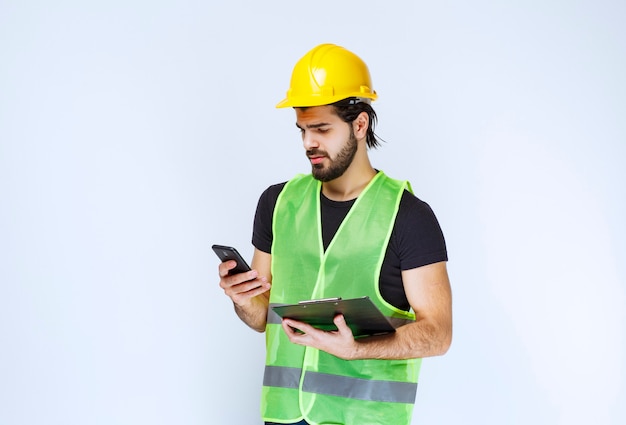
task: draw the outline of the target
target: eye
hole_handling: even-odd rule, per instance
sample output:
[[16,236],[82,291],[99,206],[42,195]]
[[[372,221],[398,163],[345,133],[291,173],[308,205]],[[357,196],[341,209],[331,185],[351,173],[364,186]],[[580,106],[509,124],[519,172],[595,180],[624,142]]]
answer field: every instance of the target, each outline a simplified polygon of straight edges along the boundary
[[327,128],[318,128],[317,131],[322,134],[326,133],[330,130]]

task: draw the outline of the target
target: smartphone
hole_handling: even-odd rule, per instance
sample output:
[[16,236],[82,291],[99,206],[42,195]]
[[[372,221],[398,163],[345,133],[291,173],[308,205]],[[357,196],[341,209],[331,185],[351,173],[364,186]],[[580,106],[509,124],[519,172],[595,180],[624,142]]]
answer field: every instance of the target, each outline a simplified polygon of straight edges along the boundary
[[236,249],[233,247],[221,245],[212,245],[213,250],[222,262],[230,260],[234,260],[238,263],[234,268],[229,271],[229,275],[232,275],[249,271],[252,269],[250,267]]

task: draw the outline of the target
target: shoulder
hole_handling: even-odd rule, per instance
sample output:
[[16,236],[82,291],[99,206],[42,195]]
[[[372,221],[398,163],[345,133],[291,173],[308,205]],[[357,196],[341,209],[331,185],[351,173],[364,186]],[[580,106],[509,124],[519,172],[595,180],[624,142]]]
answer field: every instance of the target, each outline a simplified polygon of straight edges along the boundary
[[269,206],[273,209],[277,203],[279,197],[285,190],[285,188],[289,188],[290,193],[301,193],[307,190],[313,185],[318,184],[318,181],[310,174],[299,174],[289,180],[269,186],[261,195],[259,200],[259,204]]
[[277,197],[283,189],[287,183],[287,181],[285,181],[280,183],[274,184],[268,187],[263,193],[264,195],[268,196]]
[[430,205],[416,196],[408,190],[404,190],[401,199],[398,213],[399,217],[416,219],[417,218],[421,218],[436,219],[435,215]]
[[275,205],[278,197],[282,191],[285,186],[287,182],[281,182],[283,183],[278,183],[270,186],[262,193],[259,200],[259,204],[263,203],[267,205],[271,205],[271,206]]
[[273,238],[272,227],[272,217],[278,197],[287,182],[281,183],[269,186],[261,195],[258,202],[254,220],[252,243],[259,250],[266,253],[270,253]]
[[405,191],[402,196],[392,235],[391,243],[400,260],[402,271],[441,261],[447,261],[447,253],[444,235],[435,214],[429,204],[423,201],[408,191]]

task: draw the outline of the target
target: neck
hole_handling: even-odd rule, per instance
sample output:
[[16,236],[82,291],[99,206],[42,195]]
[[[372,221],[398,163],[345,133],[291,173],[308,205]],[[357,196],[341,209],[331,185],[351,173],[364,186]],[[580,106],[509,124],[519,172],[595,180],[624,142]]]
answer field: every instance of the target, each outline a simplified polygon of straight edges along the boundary
[[322,183],[322,193],[328,198],[334,201],[345,201],[357,198],[377,173],[375,169],[370,164],[369,160],[366,156],[364,160],[358,161],[356,157],[351,165],[342,176],[334,180]]

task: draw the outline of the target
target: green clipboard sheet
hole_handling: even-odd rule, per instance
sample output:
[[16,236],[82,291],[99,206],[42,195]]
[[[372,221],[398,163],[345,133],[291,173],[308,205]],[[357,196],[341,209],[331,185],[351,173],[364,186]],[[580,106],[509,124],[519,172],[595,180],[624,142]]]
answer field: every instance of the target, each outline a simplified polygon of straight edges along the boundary
[[326,331],[338,330],[332,321],[337,314],[343,314],[347,323],[355,337],[384,334],[395,332],[394,328],[383,314],[373,303],[368,296],[359,298],[347,299],[336,298],[304,301],[297,304],[275,306],[271,307],[280,317],[297,320]]

